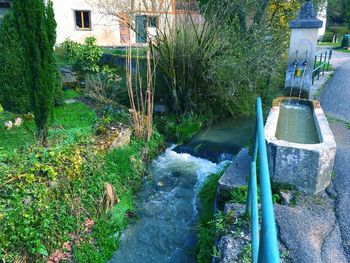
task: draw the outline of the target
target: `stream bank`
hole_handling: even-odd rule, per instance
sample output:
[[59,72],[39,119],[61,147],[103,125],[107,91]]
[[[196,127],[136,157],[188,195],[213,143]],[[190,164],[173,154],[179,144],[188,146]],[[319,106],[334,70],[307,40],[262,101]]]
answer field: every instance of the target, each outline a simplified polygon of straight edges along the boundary
[[136,263],[141,262],[196,262],[195,247],[197,242],[199,210],[198,193],[203,183],[209,175],[221,172],[239,150],[250,142],[253,131],[254,123],[253,119],[243,119],[237,120],[227,119],[198,134],[187,144],[183,146],[171,146],[150,164],[149,168],[150,176],[145,180],[143,189],[137,196],[135,201],[137,218],[122,235],[120,247],[110,262]]

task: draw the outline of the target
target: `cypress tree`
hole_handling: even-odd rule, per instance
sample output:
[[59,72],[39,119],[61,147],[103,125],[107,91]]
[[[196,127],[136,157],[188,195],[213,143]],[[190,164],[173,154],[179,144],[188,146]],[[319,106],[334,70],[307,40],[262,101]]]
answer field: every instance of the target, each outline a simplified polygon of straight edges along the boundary
[[53,48],[54,48],[56,32],[55,31],[56,24],[54,20],[52,5],[51,0],[46,7],[42,0],[15,0],[13,4],[13,13],[16,25],[20,38],[20,42],[24,52],[24,57],[26,68],[26,82],[29,92],[32,111],[35,117],[35,121],[40,141],[45,145],[47,141],[48,129],[48,122],[52,116],[54,103],[55,88],[55,68]]
[[29,100],[29,96],[24,74],[25,70],[24,51],[20,42],[20,38],[15,25],[15,20],[12,13],[5,16],[0,30],[0,99],[0,103],[6,110],[19,113],[26,113],[31,110]]

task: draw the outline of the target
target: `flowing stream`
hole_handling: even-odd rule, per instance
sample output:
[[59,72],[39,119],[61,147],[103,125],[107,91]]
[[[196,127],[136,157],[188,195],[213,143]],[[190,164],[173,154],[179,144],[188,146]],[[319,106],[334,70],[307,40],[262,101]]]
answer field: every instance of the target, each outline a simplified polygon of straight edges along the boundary
[[[131,224],[121,237],[121,245],[110,262],[114,263],[152,263],[156,262],[165,263],[196,262],[194,249],[196,242],[198,219],[198,205],[197,194],[202,184],[208,175],[221,171],[229,161],[214,162],[182,152],[174,151],[175,145],[168,149],[150,164],[149,169],[153,179],[145,181],[143,190],[137,197],[135,201],[138,220]],[[239,132],[236,126],[230,129],[217,129],[221,123],[208,133],[212,139],[204,139],[213,146],[212,142],[216,140],[214,134],[222,138],[227,138],[227,150],[220,141],[220,148],[223,153],[230,151],[233,155],[237,154],[238,150],[250,142],[246,133]],[[251,127],[254,127],[254,121],[241,119],[241,128],[251,122]],[[230,138],[235,138],[236,143],[233,150]]]

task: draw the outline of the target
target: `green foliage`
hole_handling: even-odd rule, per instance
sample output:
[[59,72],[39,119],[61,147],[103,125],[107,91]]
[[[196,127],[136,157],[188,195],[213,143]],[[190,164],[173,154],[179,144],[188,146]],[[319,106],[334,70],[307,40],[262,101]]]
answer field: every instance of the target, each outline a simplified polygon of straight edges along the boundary
[[85,94],[98,104],[103,106],[110,105],[115,105],[118,101],[118,97],[120,89],[120,84],[121,78],[113,71],[106,66],[101,72],[94,74],[90,74],[86,76],[85,83],[85,88],[84,90]]
[[0,102],[5,109],[13,112],[24,113],[30,111],[29,92],[26,84],[25,73],[24,49],[21,45],[19,34],[15,25],[15,20],[12,13],[6,15],[3,21],[3,24],[0,30],[0,63],[1,67],[0,74]]
[[335,35],[337,39],[337,42],[340,42],[341,38],[342,40],[343,35],[350,33],[350,29],[346,27],[342,26],[334,26],[329,28],[329,31],[333,33],[333,35]]
[[[236,188],[231,192],[231,202],[236,203],[245,204],[247,199],[248,189],[247,185],[242,187]],[[259,193],[258,195],[258,200],[259,198]]]
[[197,262],[202,263],[211,262],[213,250],[216,231],[215,222],[213,225],[214,215],[214,205],[216,194],[217,185],[222,173],[215,174],[209,175],[201,188],[199,192],[199,198],[201,206],[200,213],[200,223],[198,231],[197,256]]
[[31,144],[35,143],[34,131],[35,133],[35,125],[33,119],[29,120],[24,120],[24,123],[19,127],[14,127],[8,131],[3,124],[8,121],[14,121],[17,115],[6,111],[0,115],[0,160],[2,155],[15,150],[13,149],[24,147]]
[[81,96],[81,94],[79,90],[72,89],[68,89],[64,91],[63,98],[65,100],[74,99],[80,96]]
[[157,44],[152,46],[156,51],[157,66],[166,79],[166,84],[170,98],[170,104],[173,111],[177,113],[182,113],[194,111],[201,113],[211,110],[215,111],[220,109],[221,103],[226,98],[230,99],[230,96],[220,97],[221,87],[214,87],[205,77],[207,73],[210,61],[213,56],[223,48],[225,41],[218,36],[218,30],[214,29],[214,25],[207,23],[202,27],[198,27],[193,24],[186,24],[178,25],[158,35]]
[[326,31],[323,37],[322,42],[333,42],[333,36],[334,36],[333,32],[327,31]]
[[296,15],[296,10],[299,5],[298,1],[275,1],[271,3],[267,1],[260,2],[255,0],[243,1],[208,1],[202,4],[203,14],[206,18],[206,23],[202,26],[198,26],[191,23],[184,24],[158,36],[157,45],[153,47],[157,52],[157,58],[158,66],[166,79],[172,110],[176,112],[193,112],[218,116],[227,115],[252,114],[255,97],[259,95],[268,103],[272,98],[281,93],[284,84],[285,70],[287,55],[287,41],[289,33],[286,27],[289,20]]
[[327,11],[327,17],[330,24],[331,25],[345,25],[346,22],[349,22],[349,18],[350,14],[349,13],[350,5],[348,1],[346,0],[328,0]]
[[89,136],[92,132],[95,122],[96,124],[97,118],[96,113],[89,107],[81,103],[74,103],[70,104],[65,104],[61,106],[54,109],[54,123],[49,133],[49,144],[66,143],[74,143],[78,140],[85,137]]
[[67,39],[66,41],[62,43],[61,47],[66,51],[72,62],[73,68],[77,73],[81,75],[95,73],[99,72],[100,70],[98,63],[102,56],[103,52],[101,48],[96,45],[96,39],[93,37],[89,37],[85,39],[85,44],[80,44],[71,40]]
[[[105,262],[111,257],[118,245],[118,239],[114,237],[125,228],[129,221],[125,211],[133,210],[132,201],[133,194],[139,189],[142,182],[141,178],[146,169],[144,161],[145,155],[152,156],[156,153],[161,140],[161,136],[155,135],[149,144],[134,140],[131,144],[123,148],[118,148],[104,155],[98,152],[89,142],[81,141],[75,144],[60,145],[52,148],[31,147],[7,156],[3,158],[0,164],[0,196],[0,244],[1,248],[0,257],[9,262],[25,258],[29,262],[47,261],[47,256],[55,251],[62,248],[63,243],[68,241],[74,248],[74,258],[76,262]],[[112,209],[106,209],[104,183],[111,184],[120,200],[118,204]],[[94,225],[91,230],[86,230],[86,219],[92,220]]]
[[292,205],[295,204],[297,196],[299,195],[299,193],[297,189],[294,185],[286,183],[273,182],[271,188],[272,186],[272,191],[273,197],[272,195],[273,201],[273,203],[276,203],[281,204],[282,202],[281,192],[286,191],[292,191],[293,193],[293,198],[291,199],[291,203]]
[[54,57],[55,57],[57,64],[59,68],[72,68],[72,61],[71,59],[65,50],[65,49],[59,46],[60,47],[55,47]]
[[251,245],[250,243],[247,243],[243,248],[241,252],[240,253],[239,258],[239,262],[242,263],[250,263],[251,261],[252,250]]
[[[79,139],[89,136],[91,134],[97,119],[96,113],[89,107],[81,103],[74,103],[72,104],[65,104],[59,107],[54,107],[54,121],[49,130],[49,144],[51,145],[59,143],[74,143]],[[12,152],[16,149],[21,148],[34,143],[35,141],[35,126],[32,114],[23,114],[24,123],[19,127],[15,127],[8,131],[2,124],[0,127],[0,153]],[[0,124],[10,120],[12,121],[19,116],[9,112],[5,112],[0,115]],[[66,90],[65,94],[71,92]]]
[[47,139],[48,131],[48,122],[52,115],[55,98],[55,94],[58,88],[57,78],[58,74],[53,54],[53,49],[56,38],[56,23],[54,19],[53,6],[50,0],[46,6],[42,0],[34,0],[30,1],[22,0],[18,0],[13,3],[12,11],[18,33],[21,37],[19,42],[23,48],[25,71],[25,82],[29,90],[31,106],[40,141],[45,144]]
[[[127,49],[123,48],[116,48],[118,49],[112,48],[103,48],[103,53],[106,54],[114,55],[118,57],[127,57]],[[147,48],[141,47],[134,47],[136,48],[132,48],[131,52],[133,57],[139,56],[139,58],[145,58],[146,56]]]
[[332,42],[319,42],[318,45],[322,47],[323,46],[331,47],[335,49],[340,47],[340,43]]
[[180,144],[188,142],[196,133],[198,133],[204,124],[206,119],[206,117],[198,115],[198,116],[187,114],[178,116],[174,115],[170,115],[160,116],[155,119],[155,121],[157,128],[161,133],[165,135],[166,139]]
[[[287,14],[283,13],[279,14],[279,9],[275,12],[270,13],[272,7],[268,5],[268,1],[263,1],[265,4],[258,4],[257,1],[232,1],[228,3],[220,1],[215,8],[215,12],[209,15],[209,19],[218,22],[218,30],[222,32],[220,37],[228,42],[227,47],[216,56],[211,59],[208,75],[213,83],[212,87],[225,87],[225,92],[219,96],[232,96],[232,102],[230,105],[230,112],[237,114],[251,114],[254,109],[253,105],[256,96],[260,95],[267,104],[280,92],[284,84],[287,45],[285,39],[288,39],[289,35],[285,28],[284,20],[280,20],[281,17],[291,17],[294,13],[294,9],[286,10]],[[247,23],[246,20],[253,20],[252,23]]]

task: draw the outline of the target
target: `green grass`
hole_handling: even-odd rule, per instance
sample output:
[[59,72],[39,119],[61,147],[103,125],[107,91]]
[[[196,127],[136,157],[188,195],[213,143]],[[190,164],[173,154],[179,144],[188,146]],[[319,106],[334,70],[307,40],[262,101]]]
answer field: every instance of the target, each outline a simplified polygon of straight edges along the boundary
[[325,42],[318,42],[318,46],[322,47],[324,46],[331,47],[335,48],[340,47],[341,43]]
[[350,53],[350,50],[342,49],[337,49],[337,51],[345,53]]
[[[142,161],[146,153],[150,156],[155,156],[162,138],[156,133],[149,143],[133,139],[129,145],[104,153],[96,151],[91,143],[82,141],[72,145],[59,145],[50,148],[32,147],[7,157],[0,164],[0,170],[3,175],[0,179],[0,231],[4,234],[0,236],[0,258],[6,258],[8,262],[20,262],[24,255],[29,262],[46,262],[48,255],[61,248],[63,243],[67,241],[73,246],[74,262],[105,262],[109,260],[118,247],[120,235],[132,219],[127,216],[127,211],[134,211],[133,196],[139,189],[142,184],[142,178],[146,170],[146,163]],[[106,207],[105,183],[111,184],[119,200],[111,210]],[[89,219],[95,223],[90,232],[85,230],[84,222]],[[79,237],[77,241],[72,235]]]
[[50,129],[49,134],[49,138],[50,142],[55,144],[64,142],[67,143],[73,143],[80,139],[80,138],[88,136],[92,134],[92,130],[97,120],[96,113],[89,107],[82,103],[78,102],[78,103],[67,104],[63,104],[62,106],[55,108],[54,113],[54,120],[53,124]]
[[[97,120],[96,112],[82,103],[78,102],[77,103],[67,104],[54,108],[54,117],[53,122],[50,126],[49,131],[49,144],[52,145],[65,142],[66,143],[73,143],[83,137],[89,136],[92,132],[92,130]],[[0,121],[1,125],[0,132],[0,155],[6,152],[25,147],[36,142],[35,135],[36,131],[34,121],[26,121],[19,127],[15,127],[9,130],[6,129],[3,125],[6,121],[13,120],[20,115],[7,112],[3,112],[0,116]],[[76,96],[76,92],[67,89],[64,96],[72,98]]]
[[158,117],[155,121],[157,128],[161,133],[165,135],[166,139],[178,143],[185,143],[189,141],[194,135],[198,133],[203,126],[206,118],[204,116],[184,115],[178,116],[169,114],[169,115],[162,116]]
[[[10,130],[0,129],[0,142],[3,147],[0,151],[0,233],[0,258],[10,262],[21,262],[25,257],[28,262],[46,262],[49,255],[58,249],[62,249],[62,243],[69,241],[73,248],[74,262],[107,262],[118,248],[120,235],[132,219],[127,216],[127,212],[134,210],[133,201],[134,195],[140,188],[147,166],[147,160],[154,158],[162,141],[162,137],[156,131],[151,141],[147,143],[133,138],[129,145],[106,152],[97,150],[91,138],[97,118],[95,111],[81,102],[63,105],[54,109],[54,119],[49,131],[49,148],[44,148],[36,145],[34,121],[27,121],[21,126]],[[105,183],[112,185],[118,200],[112,208],[107,209],[106,204]],[[11,113],[5,112],[0,114],[0,122],[18,117]],[[80,96],[75,90],[67,90],[64,95],[65,99]],[[95,223],[87,233],[84,229],[84,223],[87,218]],[[78,237],[79,243],[72,235]]]
[[[120,49],[122,48],[117,49],[109,48],[103,48],[103,52],[106,54],[114,55],[122,57],[126,57],[127,55],[127,50],[125,49]],[[140,58],[144,57],[146,56],[147,48],[140,47],[142,48],[132,48],[131,53],[132,53],[132,57],[136,57],[137,55],[138,54]]]
[[77,98],[77,97],[81,96],[81,92],[78,90],[72,89],[68,89],[64,91],[63,99],[65,100]]
[[198,234],[197,251],[197,263],[204,263],[211,262],[212,256],[214,252],[214,243],[216,232],[216,226],[211,222],[215,219],[214,216],[214,205],[216,194],[217,185],[222,173],[215,174],[209,175],[200,190],[199,195],[200,204],[201,204]]
[[13,127],[12,129],[8,130],[5,128],[4,123],[10,120],[13,121],[17,117],[14,113],[4,112],[0,114],[0,157],[5,152],[13,150],[20,147],[24,147],[31,144],[35,143],[34,133],[33,135],[34,129],[34,121],[25,122],[25,123],[19,127]]
[[[78,262],[93,262],[105,262],[110,259],[118,247],[120,241],[114,237],[116,234],[120,236],[121,232],[125,229],[132,219],[126,218],[126,211],[134,211],[133,196],[139,189],[142,184],[142,176],[146,169],[146,164],[141,162],[141,154],[144,148],[148,148],[151,155],[157,153],[157,146],[160,142],[160,137],[156,135],[150,143],[146,145],[139,141],[134,141],[129,145],[123,148],[116,149],[107,154],[105,158],[105,163],[96,177],[90,179],[98,182],[92,182],[82,186],[80,188],[91,189],[86,195],[93,194],[97,185],[103,185],[103,182],[107,182],[113,185],[115,191],[120,198],[120,202],[111,210],[106,214],[97,216],[96,223],[92,236],[95,240],[94,246],[86,242],[84,246],[75,247],[75,260]],[[133,160],[140,160],[136,165]],[[91,206],[91,210],[96,209]]]

